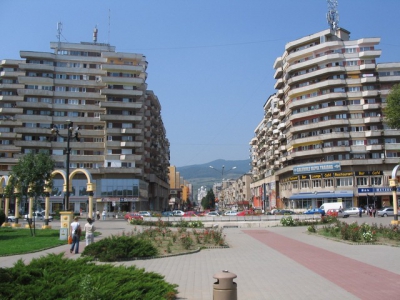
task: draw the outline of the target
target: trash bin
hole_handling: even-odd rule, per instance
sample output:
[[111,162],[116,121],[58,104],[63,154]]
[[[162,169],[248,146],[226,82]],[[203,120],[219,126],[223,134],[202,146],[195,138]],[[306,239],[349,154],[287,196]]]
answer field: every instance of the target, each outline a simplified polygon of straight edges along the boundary
[[237,300],[237,284],[232,280],[237,277],[237,275],[229,272],[228,270],[222,270],[224,271],[214,274],[213,278],[218,279],[216,280],[218,281],[213,284],[213,300]]

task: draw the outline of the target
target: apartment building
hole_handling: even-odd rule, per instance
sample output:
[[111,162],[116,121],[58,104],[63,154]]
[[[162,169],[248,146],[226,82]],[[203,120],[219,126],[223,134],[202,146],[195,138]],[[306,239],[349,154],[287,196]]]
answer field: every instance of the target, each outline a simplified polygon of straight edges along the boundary
[[[96,185],[94,196],[96,200],[96,209],[111,211],[127,211],[145,209],[160,210],[168,204],[169,186],[168,182],[169,152],[169,143],[161,116],[161,105],[155,93],[147,89],[147,58],[141,54],[116,52],[114,46],[95,42],[76,43],[50,42],[51,52],[20,51],[21,60],[0,60],[0,175],[7,175],[23,154],[42,151],[48,152],[56,162],[56,169],[65,170],[68,129],[72,123],[74,131],[73,136],[79,139],[70,139],[70,173],[79,168],[86,169],[91,175]],[[87,211],[88,192],[86,190],[87,178],[78,172],[72,181],[72,191],[70,197],[70,209],[77,211]],[[62,210],[64,180],[60,176],[55,176],[51,199],[51,211]],[[23,202],[21,210],[25,209]]]
[[384,121],[384,112],[386,98],[392,86],[400,81],[400,63],[376,63],[382,52],[379,48],[380,38],[363,38],[356,40],[350,40],[350,32],[342,28],[331,28],[287,43],[282,56],[277,58],[274,63],[275,93],[270,96],[264,105],[264,117],[255,130],[255,137],[250,141],[251,149],[252,169],[256,180],[251,184],[254,205],[270,209],[274,207],[287,207],[301,209],[320,206],[324,202],[343,201],[343,207],[364,205],[381,207],[392,204],[392,194],[389,182],[393,168],[399,163],[400,131],[389,128]]

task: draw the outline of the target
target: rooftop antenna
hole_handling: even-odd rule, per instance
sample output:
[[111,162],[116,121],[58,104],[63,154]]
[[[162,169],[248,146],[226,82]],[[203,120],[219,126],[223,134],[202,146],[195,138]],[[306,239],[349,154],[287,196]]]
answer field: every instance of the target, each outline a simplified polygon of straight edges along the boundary
[[57,34],[56,36],[58,40],[58,49],[62,48],[61,47],[61,41],[62,29],[63,25],[62,27],[62,22],[58,22],[57,25]]
[[338,2],[337,0],[327,0],[328,6],[328,12],[326,16],[327,18],[328,24],[330,25],[330,29],[333,31],[336,31],[339,27],[338,28],[339,18],[339,14],[337,10]]
[[109,45],[110,41],[110,16],[111,12],[109,8],[108,23],[108,42],[107,42]]
[[97,34],[98,32],[97,25],[96,25],[93,31],[93,42],[96,43],[97,43]]

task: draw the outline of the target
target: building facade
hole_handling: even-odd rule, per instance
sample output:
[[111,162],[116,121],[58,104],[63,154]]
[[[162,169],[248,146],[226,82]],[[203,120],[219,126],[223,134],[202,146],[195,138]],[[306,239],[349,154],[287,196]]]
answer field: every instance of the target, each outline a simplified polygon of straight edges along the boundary
[[[56,169],[65,169],[67,140],[69,124],[73,124],[74,134],[80,139],[70,139],[70,172],[76,169],[85,169],[91,174],[96,185],[95,197],[97,209],[111,211],[127,211],[143,209],[160,210],[168,204],[169,186],[168,182],[169,152],[169,143],[161,116],[161,105],[156,95],[147,88],[147,58],[141,54],[116,52],[113,45],[97,43],[76,43],[50,42],[51,52],[20,51],[21,60],[0,60],[0,175],[7,175],[23,154],[45,151],[56,161]],[[70,198],[71,209],[75,211],[87,211],[86,177],[77,174],[72,181],[72,190]],[[55,176],[51,199],[51,211],[61,210],[63,201],[63,178]],[[54,130],[59,133],[55,137]]]
[[251,141],[250,155],[252,159],[252,169],[255,180],[251,186],[255,204],[269,209],[276,207],[286,207],[304,209],[311,207],[318,207],[325,202],[343,201],[343,207],[373,205],[379,208],[392,204],[392,193],[388,183],[393,169],[399,162],[400,132],[387,126],[384,121],[384,110],[388,93],[393,85],[400,82],[400,63],[376,63],[381,54],[379,47],[380,38],[364,38],[356,40],[350,40],[350,32],[342,28],[325,30],[287,43],[282,56],[276,59],[274,65],[276,82],[274,87],[276,92],[269,97],[264,106],[264,117],[255,130],[255,136]]

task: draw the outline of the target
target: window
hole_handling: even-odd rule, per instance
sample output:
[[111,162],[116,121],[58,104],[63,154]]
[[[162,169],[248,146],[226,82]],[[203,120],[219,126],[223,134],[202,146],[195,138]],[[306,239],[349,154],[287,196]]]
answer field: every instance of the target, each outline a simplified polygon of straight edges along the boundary
[[382,177],[380,176],[378,177],[371,177],[371,185],[374,186],[378,186],[382,185]]
[[71,92],[79,92],[79,88],[77,87],[70,87],[69,90]]
[[333,184],[333,179],[324,179],[324,186],[327,187],[331,187],[335,186]]
[[375,145],[379,144],[379,143],[378,139],[369,139],[368,141],[367,139],[367,144],[370,145]]
[[66,87],[64,86],[56,86],[55,89],[55,91],[65,91],[66,89]]
[[64,104],[65,102],[65,100],[63,99],[54,99],[54,104]]
[[357,92],[361,91],[361,87],[359,86],[354,86],[352,87],[348,87],[348,92]]
[[40,102],[45,103],[51,103],[51,98],[41,98]]
[[358,119],[363,118],[363,117],[362,113],[352,113],[351,115],[351,119]]
[[346,61],[346,66],[357,66],[358,65],[358,61],[356,60],[352,60],[354,61]]
[[342,186],[353,186],[353,178],[351,177],[347,177],[343,178],[336,178],[336,185],[337,187]]
[[353,140],[352,144],[355,145],[364,145],[364,140]]
[[396,138],[385,138],[385,143],[389,144],[396,143]]
[[38,98],[32,97],[28,97],[26,101],[27,102],[38,102]]
[[366,177],[357,177],[357,186],[367,186],[368,184],[368,178]]
[[356,48],[345,48],[345,53],[355,53],[356,52]]
[[320,188],[321,186],[321,180],[312,180],[312,187],[315,188]]
[[68,104],[74,105],[78,105],[79,104],[79,100],[77,99],[68,99]]
[[294,182],[292,182],[292,188],[294,189],[298,189],[298,182],[296,181]]
[[361,104],[361,100],[359,99],[355,100],[349,100],[349,105],[360,105]]

